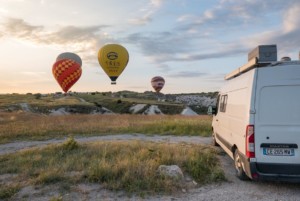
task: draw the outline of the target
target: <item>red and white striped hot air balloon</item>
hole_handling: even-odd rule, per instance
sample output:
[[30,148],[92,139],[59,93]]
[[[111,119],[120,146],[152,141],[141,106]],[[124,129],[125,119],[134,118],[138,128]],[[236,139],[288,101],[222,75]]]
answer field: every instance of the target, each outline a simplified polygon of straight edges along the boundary
[[164,86],[165,82],[164,78],[160,76],[156,76],[151,79],[151,84],[154,89],[158,94]]
[[62,56],[65,56],[61,58],[59,56],[56,61],[53,65],[52,68],[52,72],[54,77],[65,93],[78,81],[81,76],[82,72],[81,65],[82,64],[81,60],[79,56],[73,53],[69,53]]

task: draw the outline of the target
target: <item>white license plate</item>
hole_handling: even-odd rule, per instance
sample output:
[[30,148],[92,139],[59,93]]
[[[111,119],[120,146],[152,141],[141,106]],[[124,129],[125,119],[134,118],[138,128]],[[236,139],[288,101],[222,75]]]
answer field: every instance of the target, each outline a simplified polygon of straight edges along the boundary
[[275,156],[293,156],[295,155],[294,150],[295,149],[289,148],[263,148],[263,153],[264,155]]

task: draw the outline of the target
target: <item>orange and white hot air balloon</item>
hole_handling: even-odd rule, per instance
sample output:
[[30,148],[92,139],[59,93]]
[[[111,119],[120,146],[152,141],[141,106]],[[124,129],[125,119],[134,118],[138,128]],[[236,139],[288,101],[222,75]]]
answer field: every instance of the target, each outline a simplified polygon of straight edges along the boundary
[[156,76],[151,79],[151,84],[154,89],[158,94],[163,87],[164,87],[165,81],[163,77],[159,76]]
[[82,66],[82,61],[81,59],[77,54],[69,52],[64,52],[60,54],[59,54],[56,59],[56,61],[58,61],[64,59],[69,59],[73,60],[81,66]]
[[59,56],[54,64],[53,63],[52,72],[54,77],[65,93],[78,81],[81,76],[82,72],[81,65],[81,60],[79,56],[73,53],[69,53],[65,55],[66,56],[59,58]]

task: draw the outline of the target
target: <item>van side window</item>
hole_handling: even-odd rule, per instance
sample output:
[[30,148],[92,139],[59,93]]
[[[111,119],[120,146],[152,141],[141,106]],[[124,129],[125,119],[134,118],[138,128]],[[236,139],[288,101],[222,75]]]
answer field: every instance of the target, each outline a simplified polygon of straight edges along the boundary
[[220,112],[226,112],[227,101],[228,95],[222,95],[220,101]]

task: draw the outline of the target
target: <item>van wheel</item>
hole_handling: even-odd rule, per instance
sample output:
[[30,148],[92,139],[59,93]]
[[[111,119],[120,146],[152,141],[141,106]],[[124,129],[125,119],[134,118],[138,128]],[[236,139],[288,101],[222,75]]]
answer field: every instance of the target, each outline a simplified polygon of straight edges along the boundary
[[234,161],[236,172],[236,176],[241,180],[248,180],[248,178],[243,168],[240,156],[238,152],[238,149],[236,149],[234,153]]
[[215,133],[212,133],[212,145],[215,146],[219,146],[219,145],[216,141]]

